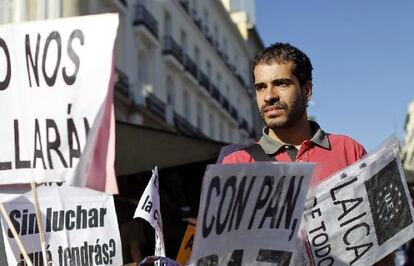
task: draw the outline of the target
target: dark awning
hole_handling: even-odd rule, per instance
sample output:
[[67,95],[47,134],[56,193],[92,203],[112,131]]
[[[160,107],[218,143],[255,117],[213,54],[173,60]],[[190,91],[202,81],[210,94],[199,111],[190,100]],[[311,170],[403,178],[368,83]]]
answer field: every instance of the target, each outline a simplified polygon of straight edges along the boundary
[[156,166],[163,168],[178,166],[198,162],[216,159],[220,150],[224,143],[213,141],[205,138],[191,137],[167,131],[155,129],[137,125],[128,124],[121,122],[116,122],[116,160],[115,167],[117,176],[127,175],[151,170]]

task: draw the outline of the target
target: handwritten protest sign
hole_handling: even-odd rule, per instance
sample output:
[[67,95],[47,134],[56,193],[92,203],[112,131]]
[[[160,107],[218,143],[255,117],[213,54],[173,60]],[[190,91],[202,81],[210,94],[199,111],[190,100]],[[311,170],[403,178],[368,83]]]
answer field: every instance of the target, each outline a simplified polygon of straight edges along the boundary
[[[45,228],[47,243],[47,253],[48,261],[52,261],[56,265],[122,265],[122,251],[116,214],[114,206],[113,196],[88,189],[54,184],[55,185],[42,186],[38,188],[40,205]],[[30,192],[10,201],[4,203],[10,218],[20,236],[29,255],[32,259],[34,265],[44,265],[39,244],[39,237],[33,202],[33,196]],[[5,242],[8,265],[25,264],[17,247],[9,228],[6,223],[2,221],[3,229],[2,233]]]
[[371,265],[378,261],[409,240],[414,237],[414,214],[399,157],[399,152],[396,143],[389,143],[369,156],[336,174],[315,188],[315,197],[309,199],[309,208],[305,213],[306,245],[307,252],[304,258],[307,265]]
[[265,262],[277,265],[290,265],[297,239],[297,234],[301,220],[309,182],[313,169],[313,164],[296,163],[286,164],[270,163],[261,163],[230,165],[210,165],[205,173],[203,185],[195,239],[190,262],[191,265],[254,265]]
[[136,218],[140,218],[144,219],[151,224],[151,225],[155,230],[155,250],[154,255],[159,256],[166,257],[165,248],[163,232],[163,227],[161,214],[159,192],[158,171],[157,166],[152,172],[152,176],[143,194],[140,199],[137,207],[133,217]]
[[[81,176],[88,171],[88,165],[94,153],[95,144],[104,116],[108,117],[106,104],[108,100],[110,80],[113,62],[112,56],[118,21],[117,14],[91,16],[5,25],[0,27],[0,119],[2,123],[0,130],[0,145],[2,149],[0,156],[0,184],[57,181],[67,181],[73,177],[81,160],[83,170],[76,173]],[[90,152],[84,155],[84,150],[89,145]]]

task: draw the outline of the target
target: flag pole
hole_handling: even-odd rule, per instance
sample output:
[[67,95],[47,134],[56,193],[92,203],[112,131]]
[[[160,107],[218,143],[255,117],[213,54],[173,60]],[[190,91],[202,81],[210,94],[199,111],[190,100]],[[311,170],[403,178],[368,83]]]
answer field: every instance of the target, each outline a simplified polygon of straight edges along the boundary
[[46,245],[45,234],[42,221],[38,196],[36,184],[35,182],[31,182],[31,188],[34,198],[34,199],[36,214],[37,228],[38,226],[39,232],[40,242],[43,260],[43,265],[45,266],[49,265],[48,264],[46,249]]
[[16,241],[20,251],[23,256],[27,266],[33,266],[33,265],[24,247],[20,237],[15,228],[4,206],[3,202],[0,202],[0,210],[3,215],[4,219],[5,219],[12,234],[15,240]]

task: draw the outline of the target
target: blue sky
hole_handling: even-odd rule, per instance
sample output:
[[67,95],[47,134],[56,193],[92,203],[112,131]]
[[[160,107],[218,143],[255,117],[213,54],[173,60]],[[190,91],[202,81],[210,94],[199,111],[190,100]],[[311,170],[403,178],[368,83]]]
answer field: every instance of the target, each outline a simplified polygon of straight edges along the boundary
[[327,132],[346,134],[361,142],[369,152],[390,135],[395,134],[402,140],[406,115],[409,102],[414,100],[414,1],[406,0],[395,1],[381,0],[342,0],[337,1],[327,0],[291,0],[287,1],[267,0],[256,0],[256,26],[266,46],[274,42],[288,42],[304,51],[311,58],[314,69],[313,74],[313,102],[308,110]]

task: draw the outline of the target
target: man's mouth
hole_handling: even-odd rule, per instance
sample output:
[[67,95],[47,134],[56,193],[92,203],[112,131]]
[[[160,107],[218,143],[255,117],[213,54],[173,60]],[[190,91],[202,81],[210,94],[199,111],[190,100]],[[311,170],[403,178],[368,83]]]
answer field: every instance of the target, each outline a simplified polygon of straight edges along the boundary
[[263,114],[267,117],[273,117],[278,116],[285,112],[285,108],[284,108],[281,106],[271,105],[273,106],[269,106],[262,108],[263,112]]

